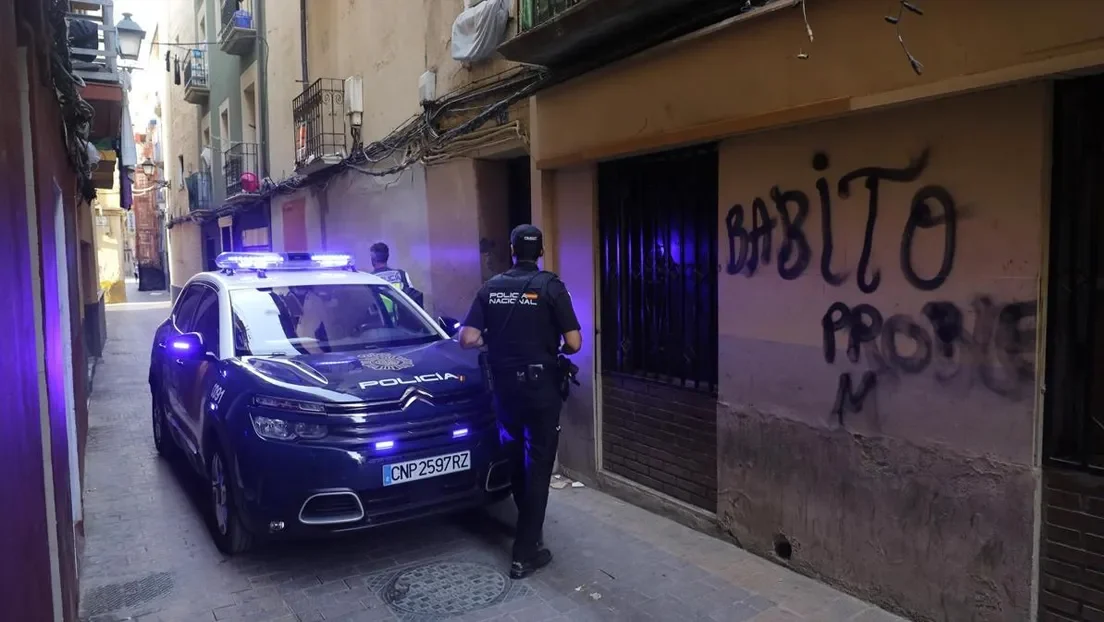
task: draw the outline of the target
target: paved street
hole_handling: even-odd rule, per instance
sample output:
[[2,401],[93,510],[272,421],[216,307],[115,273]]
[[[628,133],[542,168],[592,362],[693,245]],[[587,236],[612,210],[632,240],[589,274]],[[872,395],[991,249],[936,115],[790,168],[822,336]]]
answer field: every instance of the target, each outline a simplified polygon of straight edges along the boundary
[[386,529],[355,538],[283,545],[243,557],[223,558],[211,542],[197,504],[204,496],[203,486],[157,457],[151,439],[147,374],[152,329],[167,314],[167,295],[140,294],[131,287],[127,304],[108,307],[109,343],[96,373],[88,445],[85,503],[86,541],[82,571],[82,619],[97,622],[128,620],[188,622],[257,621],[291,622],[461,619],[518,621],[657,620],[874,622],[900,619],[737,548],[587,488],[553,489],[545,537],[557,557],[552,566],[527,581],[513,582],[506,577],[509,517],[467,516]]

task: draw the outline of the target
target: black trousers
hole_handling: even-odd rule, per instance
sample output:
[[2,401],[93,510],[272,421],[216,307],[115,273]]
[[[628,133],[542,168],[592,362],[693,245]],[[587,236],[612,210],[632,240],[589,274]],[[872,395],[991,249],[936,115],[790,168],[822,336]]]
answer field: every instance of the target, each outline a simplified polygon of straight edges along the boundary
[[518,514],[513,553],[513,561],[524,561],[536,554],[538,541],[542,538],[551,478],[558,446],[560,413],[562,408],[562,401],[551,369],[547,376],[532,382],[523,375],[509,372],[495,374],[495,400],[501,438],[512,462],[512,491]]

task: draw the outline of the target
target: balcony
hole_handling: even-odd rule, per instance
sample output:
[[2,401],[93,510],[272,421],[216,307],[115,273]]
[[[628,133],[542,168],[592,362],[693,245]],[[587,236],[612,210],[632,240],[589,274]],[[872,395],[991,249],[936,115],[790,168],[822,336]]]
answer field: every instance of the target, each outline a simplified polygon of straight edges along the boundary
[[229,198],[242,193],[256,193],[259,189],[261,175],[259,165],[259,149],[257,143],[237,143],[223,152],[223,168],[226,191],[225,196]]
[[588,71],[725,20],[742,15],[752,16],[799,4],[800,0],[520,0],[519,15],[519,33],[499,46],[498,50],[506,58],[513,61],[557,69]]
[[346,157],[348,149],[344,104],[344,81],[339,79],[319,78],[293,100],[294,143],[296,147],[296,170],[301,174],[307,174],[340,162]]
[[205,51],[200,49],[192,49],[184,65],[184,75],[185,101],[198,105],[207,103],[210,95],[209,77]]
[[112,0],[83,0],[69,4],[71,11],[65,16],[69,29],[70,55],[74,74],[84,80],[86,84],[93,83],[119,85],[121,81],[120,71],[118,65],[118,49]]
[[222,26],[219,38],[220,48],[225,53],[238,56],[247,56],[253,52],[257,38],[257,32],[252,14],[247,11],[240,9],[240,0],[222,0],[221,20]]
[[197,172],[190,175],[185,178],[185,185],[188,194],[189,210],[191,212],[210,209],[213,205],[212,178],[211,174],[207,172]]

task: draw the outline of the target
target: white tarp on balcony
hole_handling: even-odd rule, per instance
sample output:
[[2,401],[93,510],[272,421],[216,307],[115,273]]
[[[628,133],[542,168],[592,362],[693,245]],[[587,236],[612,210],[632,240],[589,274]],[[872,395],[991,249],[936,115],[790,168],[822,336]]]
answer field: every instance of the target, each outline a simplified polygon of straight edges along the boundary
[[455,21],[452,28],[451,55],[456,61],[472,63],[489,58],[504,40],[509,19],[509,8],[510,0],[485,0],[462,11]]

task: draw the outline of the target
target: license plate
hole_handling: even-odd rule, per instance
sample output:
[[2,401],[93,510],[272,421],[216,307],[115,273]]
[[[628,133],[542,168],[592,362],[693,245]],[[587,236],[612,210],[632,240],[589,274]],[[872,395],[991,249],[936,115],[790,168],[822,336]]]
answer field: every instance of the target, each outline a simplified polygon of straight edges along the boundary
[[456,453],[425,458],[387,465],[383,466],[383,484],[387,486],[445,475],[452,473],[470,470],[470,451],[464,451]]

